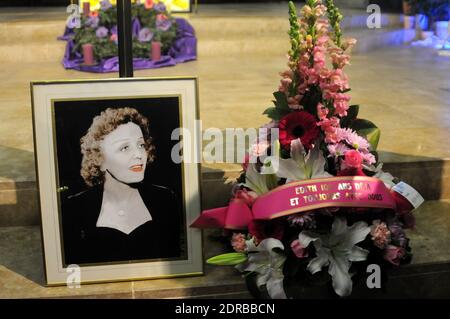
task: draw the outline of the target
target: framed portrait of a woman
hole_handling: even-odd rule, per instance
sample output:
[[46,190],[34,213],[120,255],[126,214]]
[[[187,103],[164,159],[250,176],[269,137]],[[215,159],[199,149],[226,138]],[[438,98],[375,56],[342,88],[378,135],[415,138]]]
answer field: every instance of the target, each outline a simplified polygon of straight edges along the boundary
[[[199,275],[203,273],[201,232],[188,227],[200,213],[199,165],[196,161],[180,160],[180,154],[197,153],[197,127],[198,113],[197,78],[155,78],[108,79],[73,81],[35,82],[31,83],[36,164],[41,214],[46,277],[48,286],[68,283],[68,269],[78,268],[80,283]],[[180,138],[179,130],[190,132]]]

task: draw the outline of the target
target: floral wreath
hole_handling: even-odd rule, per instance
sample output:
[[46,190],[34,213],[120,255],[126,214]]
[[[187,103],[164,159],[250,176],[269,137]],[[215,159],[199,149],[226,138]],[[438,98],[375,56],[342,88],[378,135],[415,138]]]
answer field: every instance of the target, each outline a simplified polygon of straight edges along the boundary
[[[275,138],[269,133],[259,139],[250,151],[241,176],[233,189],[233,196],[228,207],[205,211],[191,226],[199,228],[222,227],[231,238],[231,247],[236,251],[211,258],[206,262],[217,265],[235,265],[257,289],[256,296],[265,290],[271,298],[293,297],[298,287],[310,287],[329,283],[338,296],[349,296],[354,284],[370,264],[377,264],[383,269],[410,262],[412,254],[404,229],[415,227],[412,213],[424,200],[412,187],[383,171],[376,151],[381,131],[370,121],[358,118],[359,105],[350,105],[349,84],[344,69],[350,60],[350,51],[357,41],[343,38],[340,26],[343,16],[331,0],[307,0],[298,18],[295,3],[289,2],[290,29],[289,33],[291,45],[287,70],[281,73],[281,83],[275,95],[274,106],[264,112],[272,121],[263,127],[278,129],[279,136]],[[264,152],[270,155],[265,158],[259,156]]]

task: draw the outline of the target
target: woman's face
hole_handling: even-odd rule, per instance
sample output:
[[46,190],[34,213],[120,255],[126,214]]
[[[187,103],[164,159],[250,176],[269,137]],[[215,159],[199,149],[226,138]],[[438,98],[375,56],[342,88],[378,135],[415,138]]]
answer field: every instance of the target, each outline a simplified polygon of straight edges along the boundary
[[142,132],[139,126],[134,123],[130,122],[129,123],[120,125],[113,131],[106,135],[100,145],[102,150],[103,156],[102,170],[104,171],[108,170],[115,178],[125,183],[135,183],[140,182],[144,179],[144,175],[148,156],[145,146],[145,143]]

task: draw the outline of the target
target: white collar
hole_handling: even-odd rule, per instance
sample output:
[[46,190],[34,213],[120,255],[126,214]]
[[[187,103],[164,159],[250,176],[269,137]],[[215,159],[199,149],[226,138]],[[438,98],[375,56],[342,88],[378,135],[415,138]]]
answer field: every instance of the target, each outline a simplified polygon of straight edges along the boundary
[[113,198],[107,194],[105,194],[106,188],[103,193],[103,199],[100,214],[96,224],[97,227],[106,227],[118,230],[128,235],[134,230],[145,223],[152,220],[152,217],[137,189],[133,189],[121,199]]

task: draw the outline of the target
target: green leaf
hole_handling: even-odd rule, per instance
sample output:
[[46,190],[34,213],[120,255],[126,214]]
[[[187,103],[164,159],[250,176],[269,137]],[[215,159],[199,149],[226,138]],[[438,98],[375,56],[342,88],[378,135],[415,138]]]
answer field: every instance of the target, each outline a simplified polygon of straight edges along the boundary
[[232,266],[240,264],[246,261],[247,259],[247,255],[243,253],[226,253],[228,254],[224,254],[213,257],[207,260],[207,263],[210,264],[224,266]]
[[381,133],[380,129],[373,123],[370,121],[362,119],[357,119],[352,122],[351,128],[356,131],[359,135],[364,136],[369,142],[370,143],[373,150],[376,150],[378,145]]
[[271,107],[267,109],[262,113],[270,118],[276,121],[279,121],[282,117],[282,116],[276,107]]
[[278,92],[273,93],[274,96],[276,100],[276,108],[284,112],[290,112],[290,109],[288,105],[288,101],[285,93],[277,91]]
[[314,116],[317,116],[317,107],[318,103],[322,101],[322,93],[320,89],[316,86],[311,86],[309,91],[306,93],[301,102],[301,103],[304,107],[304,109]]
[[341,119],[341,127],[349,127],[353,121],[357,118],[359,111],[359,105],[351,105],[348,110],[347,112],[347,116]]

